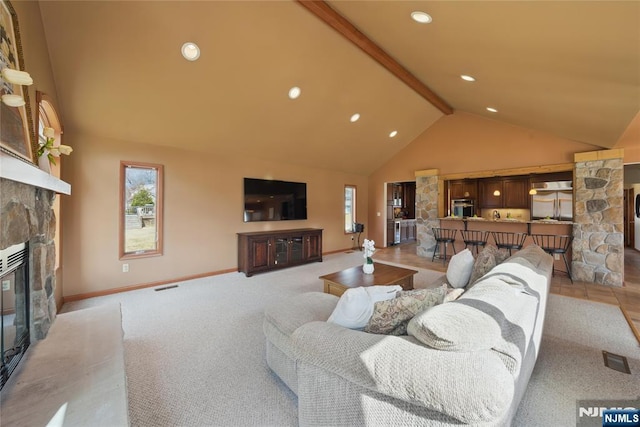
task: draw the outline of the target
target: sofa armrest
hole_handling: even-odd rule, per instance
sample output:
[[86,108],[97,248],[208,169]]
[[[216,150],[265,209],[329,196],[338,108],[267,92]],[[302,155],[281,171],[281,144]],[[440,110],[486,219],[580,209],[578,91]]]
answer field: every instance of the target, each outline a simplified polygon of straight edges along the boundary
[[301,326],[292,335],[298,363],[308,363],[368,389],[417,405],[446,414],[465,423],[475,423],[494,420],[508,410],[514,395],[514,383],[513,378],[497,355],[490,350],[475,352],[461,352],[439,351],[423,345],[410,336],[391,336],[371,334],[348,329],[329,323],[316,321]]

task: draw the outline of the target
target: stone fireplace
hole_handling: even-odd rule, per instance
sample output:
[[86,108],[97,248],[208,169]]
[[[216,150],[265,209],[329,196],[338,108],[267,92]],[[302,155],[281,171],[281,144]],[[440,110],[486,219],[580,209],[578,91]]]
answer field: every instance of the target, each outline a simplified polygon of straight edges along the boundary
[[43,339],[46,335],[56,315],[56,305],[54,296],[55,282],[55,217],[52,207],[56,192],[5,179],[0,179],[0,250],[18,244],[27,242],[29,250],[29,265],[30,323],[29,327],[32,341]]
[[[27,300],[23,302],[28,308],[28,328],[30,341],[34,342],[45,338],[56,316],[57,309],[55,299],[56,277],[56,254],[55,239],[56,221],[53,205],[57,193],[70,194],[70,186],[32,165],[0,152],[0,252],[24,244],[26,265],[24,271],[26,285],[23,290],[17,289],[18,285],[13,286],[15,276],[10,284],[8,278],[1,289],[3,299],[12,300],[13,305],[22,296],[27,295]],[[8,307],[7,312],[13,309]]]

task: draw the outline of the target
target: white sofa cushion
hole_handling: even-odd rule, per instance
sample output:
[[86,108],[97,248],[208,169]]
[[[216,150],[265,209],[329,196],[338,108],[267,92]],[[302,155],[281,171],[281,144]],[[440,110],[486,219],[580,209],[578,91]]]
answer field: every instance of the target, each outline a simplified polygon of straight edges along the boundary
[[366,326],[374,311],[374,304],[377,302],[395,298],[398,292],[402,290],[401,286],[396,285],[392,286],[372,286],[351,288],[343,293],[333,311],[327,322],[333,323],[351,329],[357,329],[361,330]]
[[455,288],[461,288],[466,286],[469,281],[474,263],[474,259],[472,254],[468,248],[455,255],[450,259],[446,274],[447,279],[450,285]]

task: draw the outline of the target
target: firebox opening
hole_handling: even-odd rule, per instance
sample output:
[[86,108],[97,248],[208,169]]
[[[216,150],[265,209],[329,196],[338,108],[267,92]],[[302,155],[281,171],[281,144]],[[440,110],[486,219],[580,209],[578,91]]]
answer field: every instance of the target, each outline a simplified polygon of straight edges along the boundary
[[28,243],[20,243],[0,251],[0,306],[1,310],[0,325],[0,389],[4,386],[8,378],[15,369],[26,351],[30,343],[29,322],[29,283],[28,260]]

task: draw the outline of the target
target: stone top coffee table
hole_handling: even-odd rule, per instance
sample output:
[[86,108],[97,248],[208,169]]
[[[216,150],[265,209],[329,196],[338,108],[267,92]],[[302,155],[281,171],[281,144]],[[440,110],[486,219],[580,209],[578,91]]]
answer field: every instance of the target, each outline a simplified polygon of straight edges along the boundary
[[361,265],[337,272],[325,275],[320,277],[324,282],[324,292],[335,295],[339,297],[348,289],[363,286],[386,285],[400,285],[405,290],[409,290],[413,289],[413,276],[419,271],[378,263],[374,263],[375,269],[373,274],[365,274],[362,269]]

